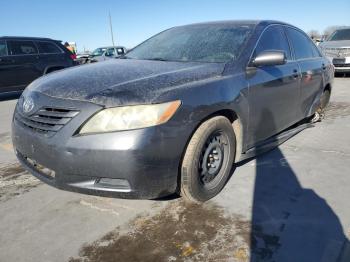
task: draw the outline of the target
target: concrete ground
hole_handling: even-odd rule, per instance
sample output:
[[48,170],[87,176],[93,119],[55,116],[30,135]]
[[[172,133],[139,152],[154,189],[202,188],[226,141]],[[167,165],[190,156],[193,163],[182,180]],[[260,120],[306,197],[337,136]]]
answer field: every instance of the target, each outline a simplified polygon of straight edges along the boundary
[[350,261],[350,207],[350,78],[336,78],[330,105],[325,120],[303,131],[274,150],[255,159],[241,164],[237,167],[225,188],[216,198],[202,205],[188,205],[178,198],[158,201],[125,200],[87,196],[58,190],[41,183],[23,170],[18,164],[12,151],[10,123],[16,100],[0,101],[0,261],[180,261],[293,261],[321,262]]

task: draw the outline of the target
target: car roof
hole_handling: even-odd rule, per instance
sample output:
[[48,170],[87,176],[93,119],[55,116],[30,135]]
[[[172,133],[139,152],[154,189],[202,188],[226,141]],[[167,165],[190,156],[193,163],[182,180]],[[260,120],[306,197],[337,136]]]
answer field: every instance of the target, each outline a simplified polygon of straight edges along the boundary
[[289,24],[281,21],[273,20],[224,20],[222,21],[217,21],[203,22],[184,25],[182,26],[192,26],[201,25],[205,26],[218,25],[224,25],[228,26],[233,25],[253,25],[258,26],[256,25],[267,26],[273,24],[275,24],[288,25],[293,26]]
[[102,47],[98,47],[95,49],[102,48],[125,48],[122,46],[106,46]]
[[23,40],[38,40],[36,41],[41,40],[50,41],[61,42],[61,40],[55,40],[50,38],[38,37],[33,37],[17,36],[0,36],[0,39],[6,40],[6,39]]
[[350,26],[343,26],[345,27],[341,27],[334,30],[334,31],[343,30],[349,30],[350,28]]

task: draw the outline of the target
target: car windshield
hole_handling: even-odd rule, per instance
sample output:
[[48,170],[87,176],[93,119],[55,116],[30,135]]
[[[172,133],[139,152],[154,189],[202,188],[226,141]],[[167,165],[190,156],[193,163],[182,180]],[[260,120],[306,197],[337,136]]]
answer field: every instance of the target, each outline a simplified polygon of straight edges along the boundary
[[349,29],[345,29],[337,30],[332,34],[328,40],[329,41],[335,41],[346,40],[350,40],[350,27]]
[[254,25],[206,25],[196,25],[172,28],[161,33],[147,40],[132,50],[127,54],[126,58],[146,60],[176,61],[189,62],[219,62],[223,63],[237,59],[240,54],[245,42],[251,34]]
[[96,56],[101,56],[106,50],[106,48],[98,48],[94,50],[91,55]]

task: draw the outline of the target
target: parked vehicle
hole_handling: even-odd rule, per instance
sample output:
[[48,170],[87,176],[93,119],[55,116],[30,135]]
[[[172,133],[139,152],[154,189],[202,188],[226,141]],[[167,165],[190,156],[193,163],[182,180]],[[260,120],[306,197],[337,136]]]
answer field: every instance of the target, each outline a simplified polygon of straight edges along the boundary
[[74,65],[74,57],[59,41],[46,38],[18,37],[0,37],[0,93],[15,92],[21,91],[30,83],[37,78],[48,73],[72,66]]
[[333,77],[333,67],[303,31],[285,23],[270,21],[229,21],[196,24],[171,28],[147,40],[120,58],[70,69],[37,80],[28,87],[19,100],[14,115],[12,130],[14,148],[19,160],[27,170],[46,183],[62,189],[91,194],[132,198],[154,198],[178,192],[189,201],[205,201],[217,195],[227,182],[234,164],[278,144],[282,134],[290,134],[290,127],[312,117],[316,120],[329,101]]
[[105,61],[110,59],[118,57],[126,53],[126,48],[121,46],[114,46],[116,47],[110,46],[112,47],[103,47],[95,49],[89,57],[87,61],[86,62],[88,63]]
[[76,56],[76,60],[78,64],[85,64],[88,60],[91,54],[90,52],[84,52],[82,53],[78,53]]
[[348,28],[344,28],[336,30],[323,42],[319,45],[322,50],[327,57],[332,61],[335,67],[335,72],[341,72],[346,73],[350,72],[350,27]]

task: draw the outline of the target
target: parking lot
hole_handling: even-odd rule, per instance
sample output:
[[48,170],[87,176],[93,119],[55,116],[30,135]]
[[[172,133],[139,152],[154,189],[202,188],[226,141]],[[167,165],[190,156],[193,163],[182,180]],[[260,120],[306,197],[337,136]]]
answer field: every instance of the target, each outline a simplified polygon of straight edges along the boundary
[[350,248],[348,242],[350,235],[350,97],[350,78],[335,78],[332,96],[325,120],[301,132],[276,149],[253,160],[240,164],[219,196],[202,205],[188,205],[178,198],[155,200],[126,200],[96,197],[61,191],[40,182],[23,170],[16,160],[11,143],[11,120],[16,101],[10,98],[0,103],[0,261],[204,261],[250,261],[253,257],[265,261],[302,261],[295,258],[303,257],[305,261],[317,254],[321,262],[350,261]]

